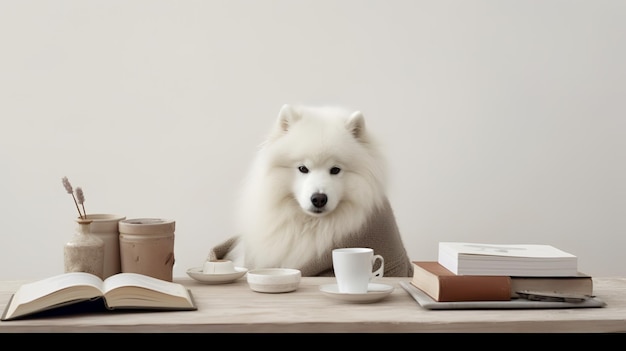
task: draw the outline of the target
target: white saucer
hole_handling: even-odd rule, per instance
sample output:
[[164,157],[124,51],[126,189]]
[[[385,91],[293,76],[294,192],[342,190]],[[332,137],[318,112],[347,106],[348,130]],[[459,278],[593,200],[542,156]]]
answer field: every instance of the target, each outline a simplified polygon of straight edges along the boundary
[[323,293],[328,296],[337,299],[345,301],[363,303],[369,303],[378,301],[384,298],[393,292],[394,288],[393,286],[383,284],[369,283],[367,293],[343,293],[339,292],[338,285],[336,284],[321,285],[319,289]]
[[246,274],[248,270],[247,268],[239,267],[235,267],[235,272],[232,273],[208,274],[203,273],[203,267],[197,267],[188,269],[186,273],[192,278],[200,282],[207,284],[223,284],[232,282],[240,278]]

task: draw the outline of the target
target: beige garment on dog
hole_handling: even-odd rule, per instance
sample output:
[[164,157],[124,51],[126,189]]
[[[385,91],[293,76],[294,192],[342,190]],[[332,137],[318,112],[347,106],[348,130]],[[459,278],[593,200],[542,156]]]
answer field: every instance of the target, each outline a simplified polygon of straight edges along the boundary
[[[384,277],[413,277],[413,267],[403,244],[392,209],[387,198],[384,200],[383,207],[373,214],[362,230],[335,243],[333,247],[328,249],[323,256],[305,263],[300,267],[283,267],[300,269],[302,276],[333,276],[332,261],[332,249],[346,247],[368,247],[374,249],[374,253],[382,255],[385,261]],[[210,250],[208,260],[222,259],[235,245],[240,237],[236,236],[230,238]]]

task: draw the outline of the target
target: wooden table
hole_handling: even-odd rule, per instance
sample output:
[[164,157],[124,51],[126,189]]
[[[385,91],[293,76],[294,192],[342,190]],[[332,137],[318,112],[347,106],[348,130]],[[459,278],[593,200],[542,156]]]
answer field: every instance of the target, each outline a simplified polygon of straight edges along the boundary
[[[607,303],[607,307],[597,308],[538,310],[447,310],[433,311],[422,309],[398,283],[409,278],[380,278],[377,282],[395,286],[395,290],[382,301],[366,304],[338,301],[319,292],[319,285],[334,283],[334,278],[324,277],[303,277],[298,291],[280,294],[267,294],[254,292],[250,290],[244,277],[233,283],[221,285],[205,285],[188,278],[174,279],[192,290],[198,306],[198,311],[175,312],[108,312],[72,315],[0,322],[0,332],[227,332],[265,333],[270,332],[391,332],[395,333],[444,332],[626,332],[626,278],[594,278],[594,291],[598,297]],[[4,309],[11,295],[24,281],[0,281],[0,311]]]

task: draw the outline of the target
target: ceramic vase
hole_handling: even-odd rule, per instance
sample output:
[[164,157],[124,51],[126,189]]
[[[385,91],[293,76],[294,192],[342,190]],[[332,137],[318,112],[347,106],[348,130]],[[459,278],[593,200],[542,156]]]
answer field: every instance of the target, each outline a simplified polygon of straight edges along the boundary
[[90,232],[92,220],[84,219],[76,219],[77,225],[73,238],[64,245],[64,264],[65,272],[85,272],[93,274],[103,279],[104,259],[104,254],[105,246],[102,240]]
[[85,219],[92,220],[90,230],[91,234],[96,236],[104,242],[104,259],[103,278],[106,278],[110,276],[121,272],[120,250],[119,243],[119,221],[125,219],[125,216],[114,214],[88,214]]

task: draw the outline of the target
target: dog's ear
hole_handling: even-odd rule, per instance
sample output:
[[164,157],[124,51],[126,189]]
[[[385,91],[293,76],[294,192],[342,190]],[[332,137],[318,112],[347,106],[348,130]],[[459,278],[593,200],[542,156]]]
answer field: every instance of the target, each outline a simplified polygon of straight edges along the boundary
[[297,121],[301,119],[301,115],[294,106],[288,104],[284,104],[281,108],[278,118],[274,134],[278,133],[283,134],[287,132],[292,124]]
[[301,119],[302,119],[302,115],[293,105],[285,104],[280,110],[278,117],[279,123],[280,125],[280,129],[284,132],[288,131],[290,126]]
[[301,119],[301,114],[297,107],[289,104],[284,104],[281,108],[275,123],[269,134],[265,142],[266,144],[283,136],[287,133],[294,123]]
[[281,108],[277,118],[271,130],[267,136],[265,143],[269,143],[285,135],[294,123],[300,119],[301,119],[301,115],[294,106],[288,104],[284,104]]
[[346,123],[347,128],[356,139],[365,139],[365,120],[363,114],[359,111],[355,111],[349,118]]

